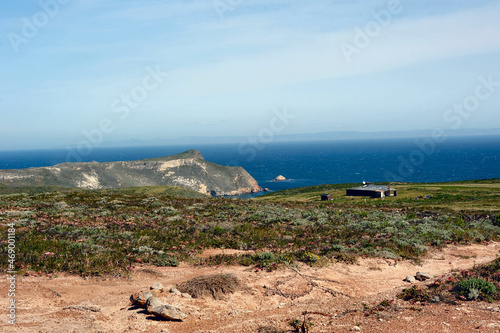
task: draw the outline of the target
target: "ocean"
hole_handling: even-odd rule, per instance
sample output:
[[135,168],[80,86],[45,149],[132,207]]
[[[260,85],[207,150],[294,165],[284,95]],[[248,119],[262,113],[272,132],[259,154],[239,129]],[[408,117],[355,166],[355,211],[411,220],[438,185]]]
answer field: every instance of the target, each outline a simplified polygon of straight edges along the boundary
[[[290,188],[333,183],[351,183],[393,181],[418,182],[436,182],[481,179],[500,178],[500,136],[469,136],[465,137],[449,137],[440,143],[431,138],[406,138],[347,140],[304,142],[284,142],[232,144],[201,144],[149,147],[93,148],[87,156],[79,156],[84,161],[95,161],[100,162],[133,160],[165,156],[179,153],[191,149],[198,149],[206,160],[218,164],[243,167],[264,187],[274,191]],[[68,161],[75,161],[76,157],[65,149],[48,150],[0,151],[0,169],[15,169],[33,167],[49,166]],[[280,174],[290,180],[280,182],[271,181]]]

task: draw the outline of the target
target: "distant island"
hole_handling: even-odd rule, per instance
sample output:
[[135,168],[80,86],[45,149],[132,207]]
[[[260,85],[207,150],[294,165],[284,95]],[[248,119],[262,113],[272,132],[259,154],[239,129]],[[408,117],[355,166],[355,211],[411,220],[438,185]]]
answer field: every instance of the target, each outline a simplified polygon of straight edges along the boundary
[[[274,136],[274,142],[322,141],[373,139],[409,138],[428,137],[432,134],[433,129],[427,130],[386,131],[372,132],[344,131],[317,132],[313,133],[280,134]],[[169,139],[161,138],[147,140],[133,139],[122,141],[108,141],[102,143],[102,147],[127,147],[147,146],[180,145],[209,144],[244,143],[247,138],[243,136],[206,137],[198,136],[187,136],[183,137]],[[449,137],[500,135],[500,128],[482,129],[474,129],[450,129],[445,132]]]
[[158,158],[130,161],[107,162],[103,163],[94,162],[62,163],[54,166],[22,169],[10,169],[0,170],[0,184],[16,187],[25,186],[39,186],[46,185],[88,189],[97,189],[168,185],[184,187],[210,196],[225,196],[261,192],[263,190],[252,176],[241,167],[235,167],[223,166],[206,161],[198,150],[190,150],[180,154]]

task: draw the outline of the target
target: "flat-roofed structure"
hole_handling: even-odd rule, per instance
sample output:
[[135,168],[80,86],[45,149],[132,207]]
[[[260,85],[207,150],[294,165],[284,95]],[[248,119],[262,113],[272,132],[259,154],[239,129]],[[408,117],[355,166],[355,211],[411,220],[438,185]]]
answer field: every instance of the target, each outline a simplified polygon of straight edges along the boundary
[[362,186],[355,187],[346,189],[346,196],[366,196],[374,198],[381,198],[387,196],[397,196],[397,189],[390,188],[389,186],[381,185],[375,185],[367,183]]
[[321,201],[326,201],[333,200],[333,198],[331,194],[321,194]]

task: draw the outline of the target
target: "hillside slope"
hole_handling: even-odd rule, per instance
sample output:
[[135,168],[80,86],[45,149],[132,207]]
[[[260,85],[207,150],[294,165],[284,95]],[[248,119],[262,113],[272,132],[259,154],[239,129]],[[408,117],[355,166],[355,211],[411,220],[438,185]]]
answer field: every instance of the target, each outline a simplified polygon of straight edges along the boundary
[[0,184],[11,186],[33,186],[50,185],[90,189],[118,188],[144,186],[179,186],[191,189],[201,193],[214,196],[227,195],[237,195],[262,191],[256,180],[241,167],[231,167],[219,165],[205,161],[200,152],[196,150],[190,150],[180,154],[158,158],[133,161],[125,161],[98,163],[99,162],[63,163],[50,167],[0,170]]

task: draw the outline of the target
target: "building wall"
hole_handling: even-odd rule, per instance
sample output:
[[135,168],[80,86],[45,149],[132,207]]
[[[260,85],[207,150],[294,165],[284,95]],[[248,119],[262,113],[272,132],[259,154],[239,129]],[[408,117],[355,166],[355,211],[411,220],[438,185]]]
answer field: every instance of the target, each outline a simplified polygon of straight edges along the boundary
[[377,192],[378,191],[366,190],[347,189],[346,190],[346,195],[349,196],[361,196],[376,197],[380,197],[379,193],[378,195]]

